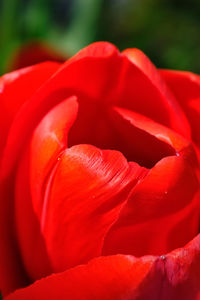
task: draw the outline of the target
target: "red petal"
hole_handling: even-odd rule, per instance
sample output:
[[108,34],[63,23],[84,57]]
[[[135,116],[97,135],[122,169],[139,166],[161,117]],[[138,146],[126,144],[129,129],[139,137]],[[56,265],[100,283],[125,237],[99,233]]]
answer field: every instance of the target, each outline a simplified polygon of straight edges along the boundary
[[65,149],[67,145],[68,132],[76,116],[78,107],[77,106],[76,97],[70,97],[56,106],[47,114],[45,116],[35,130],[28,148],[24,150],[16,175],[15,183],[16,187],[15,196],[15,206],[16,228],[17,235],[22,259],[30,278],[34,280],[50,273],[51,268],[45,248],[44,240],[41,234],[41,228],[40,220],[45,194],[46,182],[51,171],[58,158],[59,153]]
[[160,70],[161,75],[165,80],[167,84],[174,94],[185,112],[191,125],[192,129],[192,140],[197,143],[200,148],[200,136],[199,132],[200,120],[200,76],[194,74],[189,72],[178,71],[164,70]]
[[[16,144],[14,148],[10,149],[10,155],[5,155],[5,165],[0,168],[1,177],[0,182],[0,196],[1,200],[0,205],[0,233],[1,237],[0,254],[0,284],[2,292],[10,291],[27,283],[27,278],[25,274],[16,242],[16,239],[14,235],[15,230],[14,217],[13,213],[14,205],[13,201],[14,197],[14,192],[13,188],[15,179],[13,174],[8,178],[1,179],[5,170],[4,168],[11,157],[12,158]],[[1,155],[7,137],[10,125],[21,107],[44,82],[58,69],[59,65],[55,63],[46,63],[38,65],[4,75],[0,80],[0,89],[1,111],[2,115],[0,119],[1,132],[0,149]],[[17,276],[14,271],[17,270]]]
[[191,167],[180,157],[170,157],[162,160],[153,168],[142,182],[135,188],[128,201],[121,212],[118,220],[112,227],[105,238],[103,254],[127,253],[139,256],[147,254],[161,254],[182,246],[186,243],[198,233],[199,225],[199,205],[198,201],[199,197],[198,189],[199,187],[198,182]]
[[[100,257],[91,261],[88,265],[79,266],[59,274],[53,275],[39,281],[26,289],[20,290],[7,297],[6,300],[28,299],[33,300],[57,299],[62,300],[66,299],[75,300],[83,299],[92,300],[100,300],[104,299],[108,300],[129,299],[136,299],[141,285],[147,280],[145,287],[149,285],[150,281],[148,278],[155,263],[155,258],[151,257],[138,260],[133,257],[118,255],[119,256],[104,257]],[[153,290],[153,295],[156,293]],[[158,277],[157,281],[160,281]]]
[[[55,105],[72,95],[79,95],[81,100],[81,95],[86,94],[88,99],[97,99],[102,100],[110,87],[110,76],[113,71],[119,69],[119,64],[120,54],[114,46],[108,43],[102,43],[104,42],[91,45],[81,51],[75,56],[67,61],[54,76],[41,87],[19,113],[12,126],[5,151],[5,157],[3,161],[3,168],[4,176],[10,172],[19,155],[22,148],[28,138],[43,116]],[[15,154],[13,154],[13,148],[15,148]],[[113,75],[113,81],[115,80]],[[9,162],[7,159],[9,156]]]
[[55,270],[60,271],[75,265],[86,262],[90,259],[100,255],[104,236],[116,218],[130,191],[137,183],[139,179],[145,176],[147,171],[134,163],[128,164],[126,160],[120,152],[106,150],[102,151],[93,146],[87,145],[79,145],[68,149],[62,154],[47,184],[46,194],[43,205],[43,214],[41,220],[41,226],[46,242],[48,252]]
[[[56,104],[71,95],[77,95],[79,100],[87,98],[88,102],[96,102],[100,107],[107,106],[114,103],[115,104],[133,109],[171,127],[180,132],[184,135],[189,136],[189,125],[184,115],[176,101],[167,89],[161,79],[157,79],[159,76],[155,69],[153,74],[154,82],[148,75],[147,71],[140,68],[129,59],[127,58],[126,54],[120,54],[118,50],[111,44],[103,42],[99,42],[88,46],[66,62],[60,70],[40,89],[23,109],[12,127],[11,133],[8,141],[7,154],[10,158],[9,162],[5,162],[4,169],[8,170],[12,167],[18,156],[26,139],[46,112]],[[13,147],[15,147],[15,155],[11,155]],[[88,104],[85,107],[86,111],[89,107]]]
[[188,122],[176,99],[167,87],[165,83],[155,66],[151,62],[145,54],[141,51],[137,49],[127,49],[122,53],[127,56],[132,63],[132,70],[131,67],[128,76],[126,73],[126,84],[125,89],[122,93],[124,101],[123,106],[132,109],[152,118],[154,120],[171,128],[180,133],[184,136],[189,137],[190,135],[190,127]]
[[[173,147],[178,156],[167,157],[158,162],[147,175],[134,189],[129,198],[126,204],[121,211],[118,219],[109,230],[104,241],[103,254],[125,253],[140,256],[146,254],[160,254],[168,252],[175,248],[182,246],[197,234],[199,225],[199,205],[198,201],[199,193],[199,184],[196,173],[197,163],[190,161],[195,155],[190,144],[180,136],[171,130],[135,113],[124,109],[116,108],[115,111],[123,118],[121,122],[129,123],[122,129],[129,135],[129,140],[133,137],[135,128],[142,130],[151,135],[155,139],[161,140]],[[139,149],[143,151],[143,155],[149,152],[155,154],[157,150],[152,148],[152,144],[142,136],[141,142],[138,136],[135,147],[140,155]],[[144,151],[142,147],[145,147]]]
[[167,84],[168,86],[173,92],[181,106],[185,103],[189,102],[190,100],[195,99],[200,97],[200,76],[195,74],[191,72],[182,71],[168,70],[159,70],[160,73],[163,78]]
[[113,107],[110,111],[110,120],[112,121],[112,125],[116,130],[115,135],[117,136],[118,142],[121,146],[120,151],[125,154],[128,159],[135,161],[144,166],[153,167],[158,161],[164,157],[174,155],[182,155],[187,158],[187,160],[194,164],[197,169],[197,162],[195,152],[190,142],[172,130],[162,125],[157,123],[150,119],[144,116],[130,110],[118,107]]
[[1,130],[0,149],[0,156],[2,155],[2,151],[8,134],[8,131],[12,121],[22,105],[26,100],[30,98],[39,87],[59,68],[59,64],[49,62],[22,69],[5,75],[0,78],[0,95],[1,111],[0,126]]
[[41,280],[26,288],[17,291],[4,299],[7,300],[21,300],[25,299],[34,300],[50,300],[56,299],[63,300],[67,299],[74,300],[84,299],[91,300],[118,300],[122,299],[127,300],[150,300],[154,299],[159,300],[175,300],[179,299],[184,300],[198,300],[200,295],[200,236],[199,236],[185,247],[177,250],[165,256],[157,257],[146,256],[138,259],[130,256],[120,255],[96,258],[86,265],[79,266],[59,274],[53,275]]
[[77,98],[73,96],[63,101],[48,112],[42,120],[34,131],[30,146],[30,184],[31,186],[33,203],[35,212],[40,216],[44,196],[42,192],[43,187],[44,183],[56,162],[59,155],[63,150],[67,148],[68,140],[68,134],[76,118],[78,110]]

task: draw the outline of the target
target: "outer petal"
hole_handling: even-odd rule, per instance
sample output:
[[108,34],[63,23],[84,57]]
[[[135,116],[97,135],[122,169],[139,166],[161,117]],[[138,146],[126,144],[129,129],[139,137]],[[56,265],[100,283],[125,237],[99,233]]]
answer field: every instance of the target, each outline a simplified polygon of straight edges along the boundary
[[11,123],[17,113],[24,102],[29,99],[40,86],[54,73],[55,73],[60,64],[48,62],[23,69],[7,74],[0,78],[0,103],[1,109],[0,128],[0,133],[1,137],[0,142],[0,156],[2,156],[3,147],[5,143]]
[[176,97],[186,114],[190,122],[192,129],[192,140],[197,143],[200,148],[200,136],[199,132],[200,122],[200,76],[197,75],[190,72],[179,71],[165,70],[160,70],[160,73],[165,80],[168,86],[172,91]]
[[[1,290],[5,293],[25,284],[30,280],[25,271],[24,267],[27,263],[27,261],[31,262],[33,267],[39,266],[40,271],[37,270],[38,277],[48,273],[50,268],[47,265],[48,258],[43,255],[45,251],[40,234],[40,229],[36,215],[33,210],[31,201],[29,165],[30,154],[28,149],[24,146],[24,150],[19,160],[19,168],[12,173],[9,178],[1,178],[0,185],[1,208],[0,227],[2,242],[0,246],[0,284]],[[44,121],[38,129],[38,134],[34,141],[36,146],[32,152],[32,163],[37,166],[37,173],[32,172],[31,182],[35,185],[34,196],[39,201],[38,194],[42,184],[53,164],[57,154],[66,146],[66,139],[68,131],[76,116],[77,109],[77,105],[75,97],[73,97],[64,101],[47,114]],[[16,230],[21,248],[19,253],[19,248],[17,243]],[[34,257],[39,253],[39,258],[36,264]],[[23,255],[26,251],[26,255],[21,262],[21,253]],[[43,265],[39,265],[39,260],[43,260]]]
[[[15,180],[14,171],[9,178],[3,178],[3,174],[8,161],[15,151],[10,151],[11,156],[6,155],[4,168],[1,164],[0,173],[0,196],[1,200],[0,205],[0,230],[2,242],[0,248],[0,266],[1,264],[0,273],[0,285],[3,292],[12,290],[17,287],[26,284],[28,279],[24,271],[14,234],[14,204],[12,200],[14,197],[14,182]],[[46,63],[27,68],[4,75],[0,80],[0,98],[1,112],[0,125],[1,129],[0,150],[1,157],[11,123],[21,107],[34,93],[58,68],[60,64],[54,63]],[[13,269],[17,270],[17,276]],[[21,132],[22,135],[23,130]]]
[[175,300],[179,299],[186,300],[199,300],[200,290],[200,235],[192,241],[192,242],[182,249],[179,249],[165,256],[157,257],[146,256],[138,259],[133,257],[120,255],[97,258],[85,265],[74,268],[59,274],[50,276],[35,283],[25,289],[19,290],[7,297],[5,300],[23,300],[27,299],[34,300],[57,299],[62,300],[66,299],[77,300],[81,299],[94,300],[153,300]]
[[[185,116],[179,104],[173,95],[170,91],[156,68],[151,62],[145,54],[141,51],[137,49],[127,49],[122,53],[129,58],[133,65],[132,70],[126,78],[127,82],[126,90],[122,91],[125,103],[131,96],[133,100],[134,99],[133,103],[129,102],[127,108],[132,108],[136,111],[142,113],[147,116],[160,123],[172,128],[179,133],[186,137],[190,137],[190,127],[188,121]],[[133,78],[136,77],[137,79]]]
[[76,97],[70,97],[56,106],[45,116],[36,129],[32,137],[30,145],[24,149],[19,165],[16,171],[15,186],[15,213],[17,238],[23,263],[28,273],[29,277],[33,280],[39,279],[45,275],[50,274],[53,270],[49,261],[44,239],[41,233],[41,227],[40,220],[44,202],[46,183],[53,167],[57,163],[57,159],[60,153],[66,148],[68,135],[69,130],[76,117],[78,106],[76,99]]
[[191,72],[182,71],[168,70],[159,70],[160,73],[163,79],[164,79],[168,86],[173,92],[182,107],[185,103],[190,102],[190,100],[196,99],[200,97],[200,76],[195,74]]

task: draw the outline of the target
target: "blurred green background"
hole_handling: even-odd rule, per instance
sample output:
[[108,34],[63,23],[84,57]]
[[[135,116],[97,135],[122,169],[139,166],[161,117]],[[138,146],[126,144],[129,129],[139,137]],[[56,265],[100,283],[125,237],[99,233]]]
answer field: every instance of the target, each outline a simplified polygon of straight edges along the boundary
[[[180,1],[176,0],[0,0],[0,74],[22,65],[16,63],[16,55],[20,56],[20,60],[27,59],[31,48],[30,45],[37,44],[37,48],[42,41],[43,52],[47,51],[51,52],[52,59],[64,60],[74,54],[80,49],[90,43],[95,41],[104,40],[112,42],[121,50],[130,47],[137,47],[144,51],[158,67],[162,68],[181,69],[200,73],[200,0],[184,0]],[[21,51],[29,44],[29,50],[25,52]],[[45,60],[45,53],[44,52],[40,60]],[[36,53],[35,47],[32,52]]]

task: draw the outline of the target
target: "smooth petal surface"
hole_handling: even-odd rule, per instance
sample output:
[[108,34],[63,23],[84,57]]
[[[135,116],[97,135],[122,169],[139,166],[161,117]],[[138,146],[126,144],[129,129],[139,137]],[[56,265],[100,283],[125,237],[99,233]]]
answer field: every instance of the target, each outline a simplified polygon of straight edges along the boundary
[[35,280],[45,275],[50,274],[53,270],[49,262],[47,252],[46,252],[44,239],[41,233],[41,225],[40,221],[43,208],[46,189],[46,183],[55,164],[59,155],[67,146],[68,132],[76,117],[78,106],[76,97],[71,97],[60,103],[48,112],[34,131],[31,141],[31,144],[24,149],[20,163],[16,172],[15,187],[15,207],[16,231],[21,255],[23,263],[31,279]]
[[45,239],[48,253],[55,271],[61,271],[81,263],[85,263],[92,258],[100,255],[103,241],[106,233],[117,217],[122,206],[126,201],[127,197],[138,181],[142,179],[147,174],[147,170],[138,166],[136,163],[128,163],[120,152],[107,150],[102,151],[94,146],[88,145],[77,145],[64,151],[55,167],[47,184],[46,193],[43,206],[43,213],[41,219],[41,226]]
[[[29,155],[27,159],[26,146],[27,145],[23,144],[23,154],[19,152],[18,163],[22,163],[19,178],[20,178],[17,190],[18,197],[20,198],[19,205],[16,203],[16,211],[14,211],[15,205],[15,196],[16,174],[17,172],[16,167],[10,171],[9,176],[5,176],[7,165],[11,157],[15,156],[15,151],[10,151],[10,154],[5,153],[4,167],[1,168],[0,173],[0,184],[1,206],[0,213],[1,215],[0,220],[1,224],[0,229],[3,242],[1,243],[0,252],[1,265],[0,272],[0,282],[3,293],[6,293],[18,287],[20,287],[30,282],[30,277],[28,277],[24,267],[24,261],[26,261],[23,256],[23,262],[21,259],[17,242],[16,234],[15,214],[20,211],[20,220],[23,226],[23,232],[23,236],[20,235],[20,239],[26,239],[23,237],[29,237],[23,245],[27,249],[28,247],[28,256],[30,259],[30,254],[33,253],[33,243],[35,242],[35,254],[40,251],[41,247],[36,248],[40,243],[40,235],[37,235],[39,231],[38,228],[38,223],[32,210],[30,189],[29,174],[29,164],[26,160],[30,157]],[[60,147],[59,152],[63,145],[62,140],[58,141],[60,136],[61,138],[62,128],[61,114],[67,111],[62,104],[59,115],[56,120],[54,113],[47,118],[48,124],[46,122],[46,132],[43,125],[43,135],[46,135],[46,145],[44,141],[42,146],[45,148],[50,140],[50,136],[48,136],[48,126],[51,127],[52,133],[52,147],[50,148],[48,154],[54,154],[50,150],[55,150],[56,147],[55,138]],[[73,98],[69,105],[69,112],[72,120],[67,119],[67,114],[65,120],[65,124],[69,121],[70,125],[75,117],[73,110],[75,114],[77,109],[73,108]],[[54,117],[54,122],[59,119],[59,121],[55,126],[54,131],[52,130],[53,124],[50,124]],[[45,273],[47,268],[42,268],[42,265],[38,274],[40,275]],[[23,164],[21,159],[21,154],[25,161]],[[41,156],[45,157],[44,152],[41,151]],[[24,210],[20,209],[21,204],[24,208]],[[14,271],[14,269],[17,270],[17,277]],[[40,172],[42,170],[42,165],[40,164]],[[32,238],[30,235],[30,230],[33,234]],[[43,161],[43,165],[45,169],[45,161]],[[34,239],[38,239],[38,244]],[[65,134],[63,134],[63,139],[65,138]],[[36,152],[40,149],[37,147]],[[25,129],[21,133],[22,136]],[[39,267],[39,263],[35,265]],[[65,129],[67,130],[67,125]],[[45,260],[44,263],[46,265]]]
[[0,181],[0,200],[1,198],[0,206],[1,204],[0,213],[0,233],[1,237],[0,252],[0,289],[2,294],[5,295],[10,292],[11,292],[20,287],[27,286],[25,285],[30,284],[28,277],[24,269],[21,259],[17,243],[15,234],[14,209],[14,192],[12,186],[14,186],[14,179],[13,177],[8,181]]
[[5,143],[8,133],[9,128],[15,116],[18,112],[23,103],[31,97],[34,93],[52,74],[56,72],[60,65],[56,63],[49,62],[38,65],[33,66],[9,73],[5,75],[0,78],[0,103],[1,107],[0,130],[1,135],[0,144],[0,155],[2,155],[3,147]]
[[32,192],[32,198],[34,209],[38,216],[40,217],[44,199],[44,188],[45,182],[51,171],[53,167],[56,163],[60,153],[66,149],[68,145],[68,135],[71,128],[73,124],[76,119],[78,111],[78,104],[76,96],[72,96],[63,101],[59,104],[52,108],[45,116],[34,131],[31,141],[30,148],[30,184]]
[[192,131],[192,140],[197,143],[200,148],[200,136],[199,132],[200,122],[200,76],[190,72],[179,71],[167,70],[160,70],[161,75],[166,82],[168,86],[176,97],[186,114],[191,125]]
[[128,49],[122,52],[132,63],[132,67],[126,77],[126,90],[123,91],[123,107],[130,108],[149,117],[154,120],[171,128],[186,137],[190,137],[190,127],[188,121],[185,116],[179,104],[173,95],[170,91],[156,68],[146,55],[141,51],[137,49]]
[[96,258],[86,265],[79,266],[59,274],[53,275],[38,281],[29,287],[17,291],[6,298],[5,300],[21,300],[25,299],[36,300],[57,299],[62,300],[66,299],[77,300],[81,299],[94,300],[153,300],[175,300],[179,299],[186,300],[199,300],[200,286],[200,238],[198,235],[192,242],[182,249],[178,249],[165,256],[159,257],[146,256],[138,259],[131,256],[120,255]]
[[[1,237],[0,258],[0,283],[1,289],[4,293],[11,291],[20,286],[23,286],[29,282],[29,280],[23,266],[16,240],[15,233],[14,206],[14,185],[15,177],[14,170],[10,177],[5,178],[4,175],[5,168],[1,165],[0,172],[0,233]],[[23,105],[46,80],[51,77],[54,72],[58,69],[59,64],[55,63],[45,63],[42,64],[23,69],[4,75],[0,80],[0,103],[1,107],[0,130],[1,135],[0,144],[0,149],[1,157],[2,159],[3,148],[5,144],[10,127],[18,112]],[[5,167],[15,152],[13,147],[9,155],[5,154]],[[14,271],[17,270],[17,277]],[[23,130],[21,132],[22,135]]]

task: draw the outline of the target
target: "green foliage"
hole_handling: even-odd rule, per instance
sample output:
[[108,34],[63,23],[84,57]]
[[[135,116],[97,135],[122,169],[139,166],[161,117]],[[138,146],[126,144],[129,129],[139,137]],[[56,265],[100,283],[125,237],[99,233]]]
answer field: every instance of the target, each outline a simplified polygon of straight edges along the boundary
[[141,49],[154,61],[156,65],[163,68],[184,69],[200,73],[200,62],[199,58],[200,48],[199,30],[200,26],[200,1],[198,0],[124,0],[0,0],[0,73],[4,72],[11,56],[17,48],[29,41],[41,40],[54,47],[58,52],[67,56],[72,55],[81,48],[94,41],[101,40],[105,40],[115,43],[121,50],[130,47],[136,47]]

